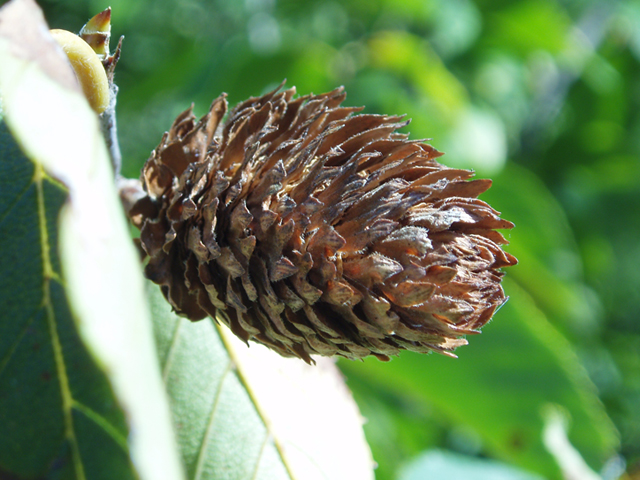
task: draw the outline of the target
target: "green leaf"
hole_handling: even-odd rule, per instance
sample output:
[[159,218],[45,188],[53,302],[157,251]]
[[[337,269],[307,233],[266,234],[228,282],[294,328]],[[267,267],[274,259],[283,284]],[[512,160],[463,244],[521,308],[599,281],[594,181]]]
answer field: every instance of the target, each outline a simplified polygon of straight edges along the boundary
[[364,428],[366,436],[377,464],[376,472],[376,480],[397,480],[398,467],[428,448],[435,448],[446,435],[447,431],[440,415],[433,411],[432,407],[422,400],[408,397],[400,392],[390,391],[371,384],[365,380],[350,374],[348,384],[366,421]]
[[[145,302],[142,276],[115,189],[113,174],[96,116],[79,90],[68,63],[55,47],[38,7],[30,0],[14,0],[3,6],[0,15],[0,82],[5,120],[32,164],[18,163],[16,145],[5,148],[8,158],[3,160],[3,227],[2,293],[3,297],[1,359],[3,370],[1,400],[7,404],[0,412],[12,428],[0,430],[3,445],[1,469],[19,477],[50,473],[61,478],[104,478],[181,479],[182,473],[171,429],[170,415],[158,368],[149,315]],[[54,177],[68,189],[68,195],[50,177]],[[112,388],[122,411],[114,406]],[[137,471],[132,470],[128,453]]]
[[129,460],[128,431],[124,417],[115,399],[107,378],[94,362],[79,336],[65,294],[56,242],[58,236],[57,217],[67,197],[67,191],[43,172],[42,167],[29,161],[19,149],[4,123],[0,123],[0,248],[3,253],[0,259],[0,396],[0,471],[23,479],[59,473],[64,478],[136,478]]
[[455,115],[469,103],[467,90],[449,70],[429,45],[418,36],[402,31],[389,31],[379,33],[370,39],[368,44],[372,67],[390,71],[409,80],[418,91],[437,106],[442,117],[441,121],[451,121],[451,117]]
[[507,278],[504,287],[511,297],[490,325],[486,326],[481,336],[470,338],[470,345],[457,350],[460,359],[455,360],[442,356],[422,356],[405,352],[388,364],[367,360],[362,364],[342,362],[341,367],[348,377],[355,376],[376,386],[429,403],[450,423],[470,426],[484,442],[484,448],[497,457],[550,478],[560,478],[558,467],[541,440],[544,424],[543,412],[548,404],[558,404],[569,413],[571,420],[569,432],[572,442],[591,466],[599,469],[617,448],[617,434],[583,369],[569,344],[538,309],[527,294]]
[[564,211],[558,202],[535,174],[516,164],[510,162],[502,173],[493,178],[493,187],[483,195],[483,199],[502,212],[502,217],[515,223],[516,227],[506,235],[511,244],[506,249],[520,260],[518,266],[508,272],[509,276],[517,281],[534,299],[536,303],[552,322],[564,331],[586,337],[597,328],[599,312],[582,282],[582,268],[576,241]]
[[319,357],[316,366],[309,366],[298,359],[286,359],[258,344],[245,345],[226,329],[209,319],[194,323],[173,314],[157,286],[149,284],[149,293],[159,354],[174,416],[174,422],[188,478],[197,479],[230,479],[299,480],[345,478],[358,480],[373,479],[373,462],[362,431],[362,420],[337,368],[331,360]]
[[503,48],[512,50],[523,55],[529,54],[538,50],[546,50],[552,53],[560,53],[566,46],[571,27],[571,19],[561,7],[561,3],[542,0],[525,0],[520,2],[506,3],[507,7],[489,17],[486,41],[492,46],[498,45]]

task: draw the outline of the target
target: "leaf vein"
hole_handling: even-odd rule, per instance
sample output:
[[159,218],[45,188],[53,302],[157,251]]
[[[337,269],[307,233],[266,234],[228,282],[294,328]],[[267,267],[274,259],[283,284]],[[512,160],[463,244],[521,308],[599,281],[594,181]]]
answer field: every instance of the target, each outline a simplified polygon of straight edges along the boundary
[[15,340],[11,345],[8,350],[5,356],[0,361],[0,375],[1,377],[4,371],[25,335],[29,328],[33,322],[39,310],[36,310],[30,318],[26,321],[24,326],[17,336]]
[[265,437],[260,449],[259,453],[252,476],[251,475],[251,480],[255,480],[257,477],[261,460],[264,454],[266,445],[271,437],[271,435],[267,429],[267,432],[265,433]]
[[288,463],[284,454],[284,449],[273,432],[271,424],[267,419],[267,417],[256,398],[255,394],[251,388],[242,370],[241,363],[236,361],[233,350],[227,341],[226,337],[221,330],[223,328],[220,323],[214,322],[220,337],[225,346],[228,353],[233,363],[239,366],[236,371],[239,380],[242,384],[247,392],[249,397],[269,434],[273,439],[277,451],[289,476],[293,480],[294,478],[291,468]]
[[128,443],[126,437],[121,434],[106,418],[87,406],[74,399],[72,401],[72,407],[97,425],[109,435],[113,440],[117,444],[128,454],[129,452]]
[[179,319],[176,325],[168,351],[162,373],[162,378],[164,383],[166,384],[176,349],[176,347],[181,329],[181,327],[186,320],[182,319]]
[[[7,217],[29,190],[35,182],[35,178],[34,180],[25,186],[25,188],[18,194],[13,202],[0,216],[0,226],[4,222]],[[35,177],[35,173],[34,176]]]
[[215,417],[224,383],[228,375],[232,371],[233,362],[229,360],[221,377],[220,382],[215,395],[213,404],[201,445],[196,464],[196,469],[194,475],[194,480],[199,480],[203,471],[205,459],[205,454]]
[[72,405],[72,397],[62,347],[58,333],[56,317],[51,300],[50,281],[54,275],[50,257],[49,244],[43,187],[42,183],[44,175],[43,167],[36,163],[36,173],[34,178],[37,194],[37,205],[43,264],[43,302],[46,312],[47,322],[51,338],[55,363],[61,390],[65,435],[71,447],[71,454],[77,480],[86,480],[84,469],[79,450],[79,446],[75,432],[71,411]]

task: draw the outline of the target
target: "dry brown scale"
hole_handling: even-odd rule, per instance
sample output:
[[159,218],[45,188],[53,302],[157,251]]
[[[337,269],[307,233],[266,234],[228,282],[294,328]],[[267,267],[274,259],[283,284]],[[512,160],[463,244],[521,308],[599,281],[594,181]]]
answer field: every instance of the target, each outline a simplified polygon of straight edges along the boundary
[[295,356],[312,363],[311,355],[340,355],[354,360],[373,354],[384,361],[401,350],[450,352],[467,341],[462,336],[478,332],[505,300],[499,268],[516,264],[516,259],[499,247],[507,241],[495,229],[510,229],[514,224],[499,218],[499,213],[476,197],[490,187],[491,180],[469,180],[473,172],[445,167],[434,160],[442,154],[421,141],[413,141],[395,131],[409,123],[396,116],[354,115],[362,109],[339,106],[346,96],[341,87],[329,93],[294,98],[295,89],[277,90],[237,105],[222,124],[228,106],[224,94],[214,101],[208,114],[197,122],[190,108],[179,116],[143,168],[142,179],[146,194],[129,211],[134,224],[141,229],[140,243],[149,260],[144,271],[160,288],[176,312],[194,321],[210,316],[226,324],[240,339],[258,341],[285,356]]

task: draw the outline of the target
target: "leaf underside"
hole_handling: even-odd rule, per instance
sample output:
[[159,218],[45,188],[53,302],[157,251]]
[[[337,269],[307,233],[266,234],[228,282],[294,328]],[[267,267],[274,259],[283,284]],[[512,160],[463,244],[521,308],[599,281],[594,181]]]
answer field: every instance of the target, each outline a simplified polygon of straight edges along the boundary
[[58,217],[68,195],[63,187],[44,173],[41,167],[28,160],[20,150],[4,123],[0,122],[0,273],[0,421],[0,477],[23,478],[129,479],[136,477],[129,459],[127,440],[128,432],[124,416],[117,404],[108,380],[96,364],[79,337],[65,294],[58,253]]
[[148,288],[156,340],[163,376],[170,399],[177,439],[180,446],[187,477],[194,480],[203,479],[250,479],[275,480],[292,478],[285,465],[276,442],[256,408],[246,386],[236,370],[234,363],[220,337],[212,320],[208,319],[195,323],[172,314],[170,308],[157,287],[150,284]]

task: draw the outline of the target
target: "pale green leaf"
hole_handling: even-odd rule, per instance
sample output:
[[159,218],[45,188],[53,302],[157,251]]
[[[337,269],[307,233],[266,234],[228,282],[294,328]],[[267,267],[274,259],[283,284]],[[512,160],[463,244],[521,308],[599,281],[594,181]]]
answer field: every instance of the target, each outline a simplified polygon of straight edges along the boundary
[[[0,20],[0,80],[5,120],[29,158],[36,163],[34,188],[44,183],[38,182],[44,171],[62,182],[69,191],[69,200],[62,210],[59,230],[62,278],[80,334],[108,378],[128,421],[128,442],[133,462],[142,479],[180,479],[181,470],[170,426],[170,416],[157,365],[149,316],[144,300],[142,277],[117,195],[106,149],[99,130],[98,119],[76,87],[69,66],[47,33],[48,29],[37,6],[30,0],[13,0],[2,8]],[[76,463],[84,451],[99,448],[100,435],[109,434],[109,429],[95,420],[87,409],[73,407],[73,398],[65,398],[64,365],[60,364],[66,345],[52,332],[51,341],[63,393],[62,400],[66,439],[71,440],[76,434],[70,428],[98,427],[91,435],[96,444],[69,441]],[[40,237],[44,280],[55,279],[61,273],[48,266],[47,256],[56,246],[48,243],[48,231],[42,228],[43,216],[40,212],[35,233],[29,233]],[[22,391],[24,402],[32,401],[36,392]],[[69,421],[82,414],[95,422]],[[76,468],[76,478],[83,478],[82,468]],[[44,211],[42,196],[40,202],[37,212]],[[20,255],[21,245],[16,245],[16,253]],[[52,314],[47,313],[50,330]],[[18,268],[14,273],[19,276],[23,270]]]
[[425,453],[416,459],[403,469],[398,480],[416,480],[437,479],[458,480],[543,480],[540,476],[534,475],[499,462],[467,456],[439,450],[434,450]]
[[286,359],[259,345],[251,343],[249,347],[209,319],[193,323],[174,314],[156,286],[150,285],[149,289],[159,354],[174,416],[174,422],[188,476],[194,479],[217,479],[311,480],[347,478],[351,480],[373,479],[373,461],[362,430],[362,418],[334,363],[327,358],[317,358],[317,366],[310,366],[298,359]]

